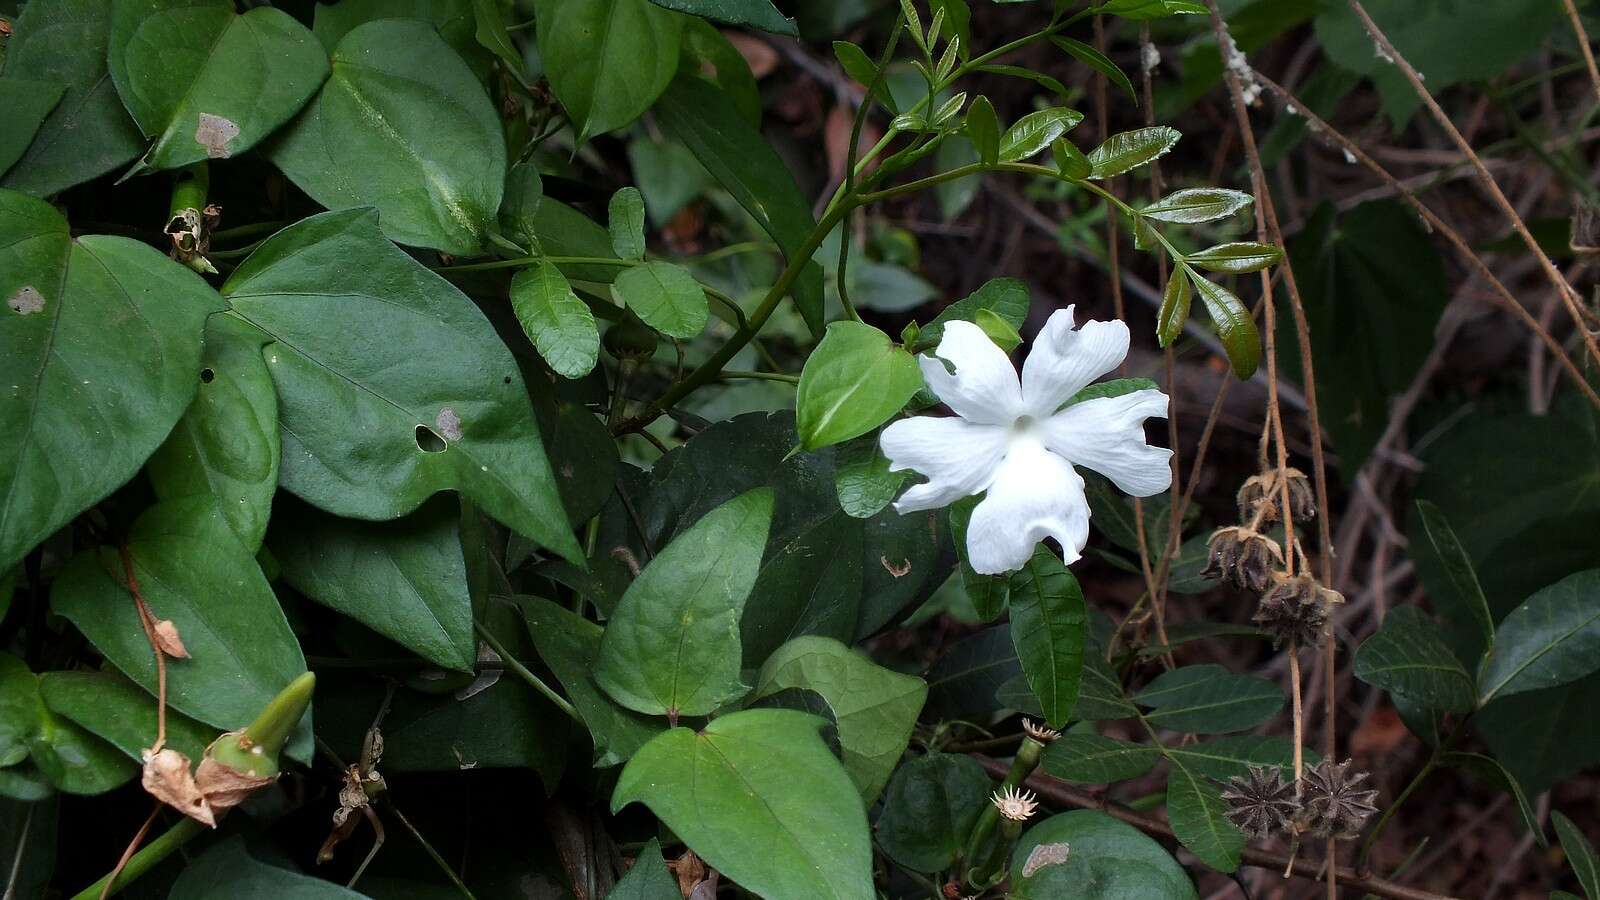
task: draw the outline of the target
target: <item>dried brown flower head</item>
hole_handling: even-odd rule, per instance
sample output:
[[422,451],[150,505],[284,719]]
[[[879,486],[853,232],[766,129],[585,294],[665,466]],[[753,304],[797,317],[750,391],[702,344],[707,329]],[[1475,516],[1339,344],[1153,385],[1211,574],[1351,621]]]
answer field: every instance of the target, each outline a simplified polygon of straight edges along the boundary
[[1209,578],[1221,578],[1241,588],[1259,593],[1271,586],[1273,572],[1282,566],[1284,561],[1281,547],[1277,542],[1252,529],[1241,526],[1228,526],[1216,530],[1209,541],[1209,562],[1203,574]]
[[1281,471],[1281,476],[1287,483],[1290,512],[1295,521],[1307,521],[1315,517],[1317,509],[1315,494],[1307,476],[1298,469],[1288,468]]
[[1329,758],[1305,770],[1303,783],[1304,823],[1308,829],[1319,836],[1345,840],[1357,837],[1366,821],[1376,810],[1377,790],[1360,787],[1368,776],[1367,772],[1351,771],[1351,760],[1335,763]]
[[1227,819],[1253,840],[1264,838],[1277,831],[1286,831],[1300,809],[1300,802],[1296,799],[1294,781],[1283,777],[1281,768],[1250,765],[1245,776],[1234,776],[1224,783],[1220,796],[1230,807],[1224,814]]
[[1262,596],[1253,620],[1272,635],[1274,648],[1289,644],[1301,647],[1320,647],[1329,615],[1327,595],[1335,593],[1325,589],[1307,573],[1294,576],[1277,575],[1273,584]]
[[1285,486],[1287,487],[1289,508],[1292,518],[1297,521],[1306,521],[1314,517],[1316,512],[1315,495],[1309,480],[1303,472],[1292,467],[1257,474],[1246,480],[1235,496],[1241,523],[1257,525],[1279,521]]
[[1038,807],[1036,795],[1029,791],[1008,786],[992,795],[991,801],[1004,818],[1020,822],[1032,817]]

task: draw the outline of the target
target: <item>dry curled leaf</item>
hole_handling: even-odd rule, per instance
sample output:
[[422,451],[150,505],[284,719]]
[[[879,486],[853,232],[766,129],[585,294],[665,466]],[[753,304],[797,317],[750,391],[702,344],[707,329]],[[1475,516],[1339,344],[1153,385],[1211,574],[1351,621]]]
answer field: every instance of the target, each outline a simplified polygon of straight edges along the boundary
[[229,740],[239,740],[245,733],[241,731],[222,734],[212,745],[196,769],[195,782],[211,807],[218,811],[229,809],[241,803],[252,794],[274,781],[275,776],[259,776],[240,771],[215,760],[211,749]]
[[156,751],[146,750],[143,755],[144,761],[141,781],[145,790],[158,800],[209,827],[215,827],[214,811],[190,769],[190,760],[183,754],[168,747]]
[[165,656],[182,659],[189,659],[189,654],[182,641],[176,626],[171,620],[158,620],[154,625],[153,630],[158,648]]

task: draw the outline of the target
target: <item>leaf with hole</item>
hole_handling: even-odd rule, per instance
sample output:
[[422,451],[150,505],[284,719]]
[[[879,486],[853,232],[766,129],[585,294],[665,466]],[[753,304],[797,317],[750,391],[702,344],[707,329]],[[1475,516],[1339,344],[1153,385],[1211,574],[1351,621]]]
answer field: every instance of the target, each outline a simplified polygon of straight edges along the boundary
[[1065,897],[1134,898],[1141,900],[1196,900],[1198,895],[1186,871],[1158,842],[1131,826],[1097,810],[1077,810],[1048,817],[1026,830],[1011,855],[1010,874],[1011,896],[1019,900],[1058,900]]
[[207,315],[221,307],[218,296],[201,278],[143,243],[126,238],[92,235],[72,237],[65,219],[47,203],[9,190],[0,192],[0,362],[0,381],[9,387],[0,397],[0,430],[8,436],[0,445],[0,571],[7,570],[38,543],[133,477],[184,413],[199,386],[202,331]]
[[479,309],[460,292],[388,241],[379,229],[376,212],[369,208],[326,213],[305,219],[273,235],[236,269],[222,288],[234,312],[271,337],[263,352],[278,392],[283,454],[279,477],[284,487],[327,511],[350,518],[389,519],[405,515],[439,490],[458,490],[515,531],[573,560],[583,558],[569,527],[518,367]]
[[816,732],[824,720],[806,713],[779,708],[738,711],[715,719],[699,732],[677,727],[658,736],[632,757],[620,776],[612,798],[613,812],[632,802],[642,802],[701,858],[745,889],[762,896],[866,900],[874,899],[869,831],[864,809],[853,783]]

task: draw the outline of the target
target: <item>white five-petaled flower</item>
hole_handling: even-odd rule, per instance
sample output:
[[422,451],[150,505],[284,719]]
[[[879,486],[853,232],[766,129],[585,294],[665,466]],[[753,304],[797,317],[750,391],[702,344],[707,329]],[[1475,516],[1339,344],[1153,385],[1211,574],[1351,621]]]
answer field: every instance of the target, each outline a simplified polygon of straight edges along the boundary
[[1147,445],[1143,429],[1145,418],[1167,416],[1168,398],[1158,389],[1142,389],[1118,396],[1090,399],[1062,408],[1078,392],[1122,362],[1129,349],[1129,332],[1123,321],[1088,321],[1075,331],[1072,306],[1051,315],[1023,365],[1020,381],[1007,355],[975,324],[956,320],[946,325],[935,356],[918,358],[928,387],[957,415],[953,417],[915,417],[894,422],[883,431],[880,443],[892,470],[915,470],[928,480],[907,490],[894,506],[901,514],[942,507],[964,497],[987,492],[973,512],[967,528],[967,560],[979,574],[1000,574],[1021,568],[1042,538],[1054,537],[1061,545],[1066,563],[1076,562],[1087,539],[1090,513],[1075,463],[1102,473],[1127,494],[1149,497],[1170,487],[1170,450]]

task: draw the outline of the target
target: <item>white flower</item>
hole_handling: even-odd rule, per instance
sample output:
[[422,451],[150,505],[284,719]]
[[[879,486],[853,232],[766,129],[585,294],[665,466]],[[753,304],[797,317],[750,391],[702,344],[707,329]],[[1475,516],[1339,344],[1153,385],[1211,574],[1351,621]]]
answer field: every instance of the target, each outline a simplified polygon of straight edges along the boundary
[[1168,399],[1159,389],[1143,389],[1119,396],[1090,399],[1061,409],[1080,390],[1121,363],[1129,349],[1129,331],[1122,321],[1089,321],[1074,331],[1073,306],[1051,315],[1024,364],[1020,381],[1008,357],[977,325],[959,320],[947,323],[935,356],[918,358],[928,387],[958,415],[954,417],[915,417],[894,422],[883,431],[880,443],[892,470],[915,470],[928,480],[907,490],[894,506],[901,513],[942,507],[967,496],[988,492],[972,513],[967,532],[968,561],[979,574],[999,574],[1021,568],[1042,538],[1054,537],[1061,545],[1066,563],[1076,562],[1087,539],[1089,512],[1082,479],[1072,465],[1083,465],[1106,476],[1122,490],[1134,496],[1152,496],[1170,487],[1170,450],[1148,446],[1142,429],[1145,418],[1167,416]]
[[1017,821],[1026,821],[1038,810],[1037,796],[1030,791],[1009,787],[993,792],[990,798],[991,802],[1005,818]]

